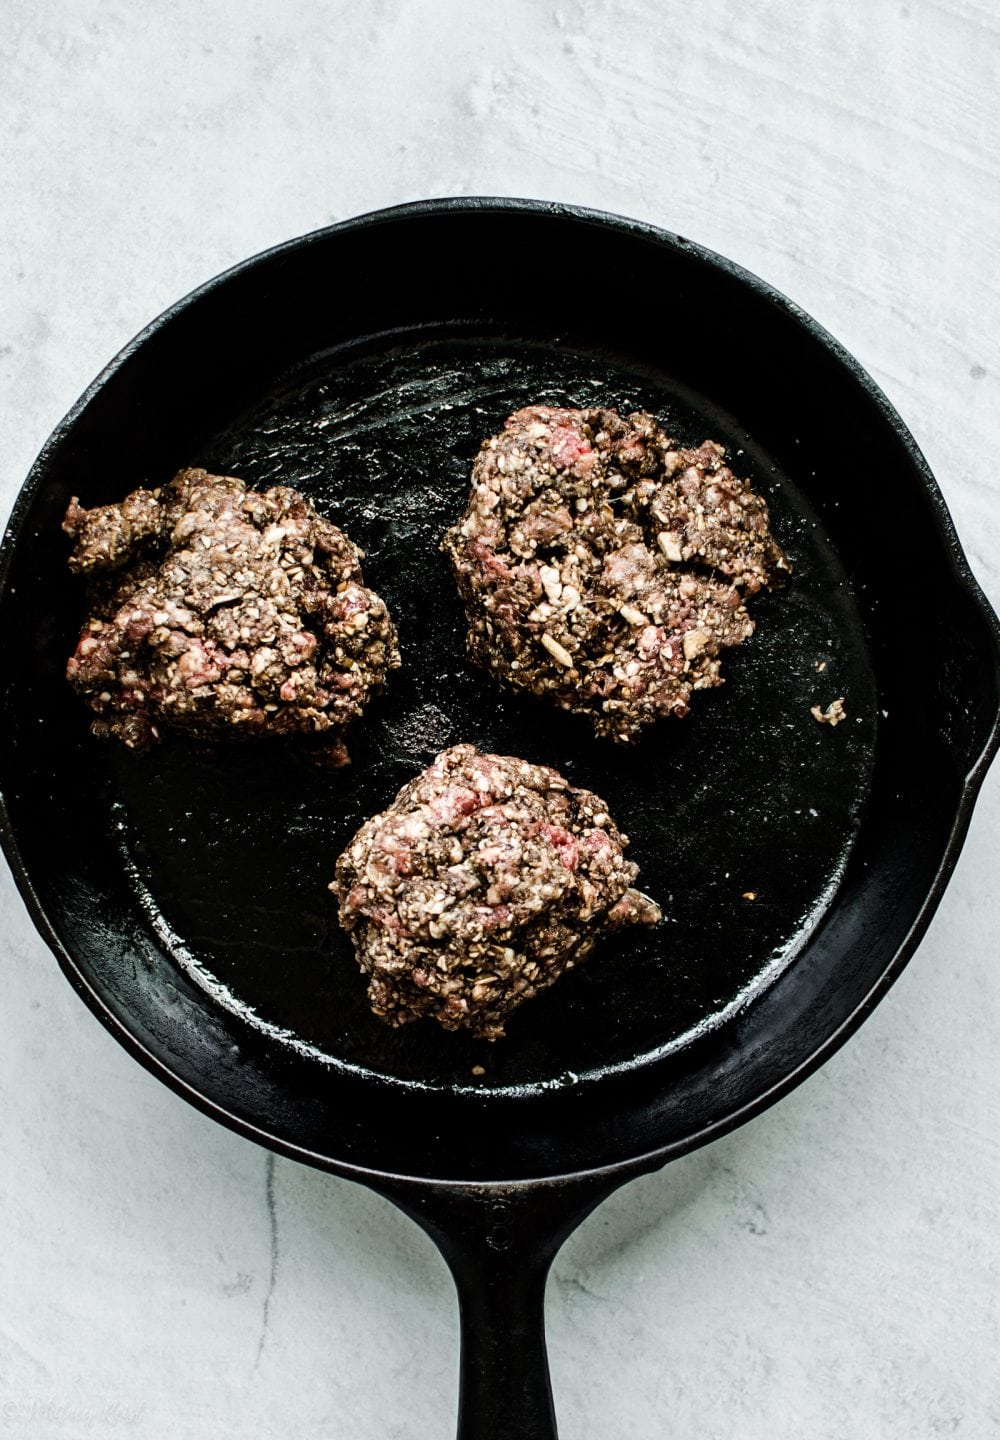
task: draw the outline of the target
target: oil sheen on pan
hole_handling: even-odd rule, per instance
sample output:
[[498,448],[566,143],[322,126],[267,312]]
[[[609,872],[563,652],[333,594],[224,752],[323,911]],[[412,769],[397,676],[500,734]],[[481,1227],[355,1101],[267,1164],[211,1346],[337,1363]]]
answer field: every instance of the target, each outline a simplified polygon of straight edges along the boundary
[[[684,1045],[752,999],[795,955],[832,900],[857,831],[871,768],[878,714],[874,677],[850,582],[805,496],[814,464],[803,451],[800,473],[780,473],[738,422],[671,378],[612,356],[497,337],[447,336],[333,354],[312,363],[204,442],[189,463],[240,476],[257,490],[280,483],[299,489],[364,549],[367,581],[384,597],[398,626],[404,666],[348,736],[354,764],[339,772],[318,772],[290,745],[195,748],[177,740],[140,759],[102,749],[120,845],[138,894],[173,956],[224,1004],[297,1049],[410,1086],[549,1087],[575,1082]],[[795,571],[784,591],[753,597],[757,633],[729,656],[724,687],[699,697],[687,719],[659,722],[632,748],[595,740],[584,719],[503,691],[464,660],[465,618],[439,539],[464,508],[475,450],[513,410],[532,403],[650,410],[681,443],[721,440],[730,463],[769,503],[773,528]],[[630,842],[642,886],[664,910],[660,925],[617,937],[511,1018],[504,1040],[492,1044],[421,1022],[391,1031],[374,1017],[327,887],[337,855],[365,819],[388,805],[399,788],[446,746],[461,742],[558,768],[572,783],[601,793]],[[836,727],[817,724],[809,711],[844,695],[848,719]],[[191,801],[179,810],[173,798],[182,786]]]

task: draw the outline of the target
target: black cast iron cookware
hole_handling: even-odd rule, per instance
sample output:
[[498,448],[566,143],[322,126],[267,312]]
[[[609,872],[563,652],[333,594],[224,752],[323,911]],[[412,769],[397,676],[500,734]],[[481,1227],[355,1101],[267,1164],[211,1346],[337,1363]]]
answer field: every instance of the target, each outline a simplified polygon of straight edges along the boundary
[[[979,783],[997,744],[1000,677],[997,622],[969,572],[940,495],[910,435],[867,374],[807,316],[754,277],[682,238],[619,218],[528,201],[448,200],[377,213],[305,237],[236,267],[160,317],[109,366],[46,444],[16,505],[3,549],[3,839],[20,890],[67,976],[104,1024],[152,1072],[219,1121],[284,1154],[371,1185],[418,1219],[439,1243],[458,1283],[464,1328],[460,1435],[473,1440],[554,1436],[541,1318],[546,1270],[564,1236],[614,1187],[740,1124],[797,1084],[847,1037],[887,990],[925,929],[959,851]],[[462,507],[472,455],[510,411],[531,400],[652,409],[682,440],[723,439],[736,469],[763,491],[796,572],[786,591],[756,599],[757,635],[727,660],[725,688],[701,697],[686,721],[661,724],[631,751],[594,741],[581,720],[499,692],[463,662],[463,621],[437,540]],[[58,526],[71,493],[90,506],[166,478],[189,463],[302,489],[367,550],[366,576],[391,604],[406,664],[352,735],[353,766],[339,773],[315,771],[292,746],[195,748],[176,740],[141,758],[94,739],[62,676],[83,604]],[[419,1024],[394,1033],[373,1018],[325,886],[344,841],[444,745],[461,741],[551,764],[605,796],[665,917],[656,930],[619,939],[518,1014],[495,1046]],[[834,730],[809,714],[841,695],[849,718]]]

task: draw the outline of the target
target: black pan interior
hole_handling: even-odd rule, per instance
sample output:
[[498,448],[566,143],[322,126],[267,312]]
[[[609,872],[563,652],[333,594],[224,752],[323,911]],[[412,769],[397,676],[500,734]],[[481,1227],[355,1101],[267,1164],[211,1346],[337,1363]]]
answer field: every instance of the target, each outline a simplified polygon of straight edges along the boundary
[[[835,892],[867,790],[877,719],[875,684],[852,588],[800,486],[776,467],[734,420],[663,373],[630,371],[604,354],[492,337],[428,340],[325,359],[277,395],[269,395],[200,447],[196,460],[264,488],[279,482],[299,487],[366,549],[366,573],[397,617],[406,667],[352,738],[353,766],[321,775],[290,746],[257,751],[231,747],[200,755],[180,741],[147,758],[102,752],[126,866],[173,938],[177,956],[224,987],[238,1006],[336,1061],[416,1084],[535,1086],[634,1062],[711,1023],[793,951]],[[755,605],[760,631],[732,661],[724,693],[704,697],[687,722],[662,725],[632,751],[594,740],[584,722],[537,702],[504,695],[463,661],[464,618],[438,541],[463,507],[472,455],[511,411],[531,401],[652,409],[686,442],[719,436],[769,500],[795,569],[795,584]],[[659,929],[617,941],[513,1019],[502,1044],[477,1042],[423,1023],[394,1032],[370,1015],[364,985],[326,889],[335,859],[363,820],[388,804],[399,787],[446,745],[459,741],[557,766],[573,780],[602,794],[629,835],[644,885],[666,911]],[[816,724],[810,705],[849,693],[851,721],[835,730]]]
[[[542,241],[598,268],[603,251],[654,265],[647,238],[570,217],[501,209],[491,219],[460,206],[433,219],[380,227],[317,236],[220,284],[157,329],[109,380],[40,463],[34,498],[20,513],[3,628],[17,651],[5,788],[30,887],[101,1009],[206,1104],[307,1157],[448,1175],[538,1173],[611,1159],[650,1142],[692,1134],[779,1084],[862,1003],[916,919],[942,863],[966,777],[995,720],[995,659],[989,621],[960,578],[916,463],[863,387],[786,311],[679,244],[658,246],[659,286],[643,320],[634,303],[576,314],[562,287],[524,305]],[[464,662],[462,616],[437,541],[462,508],[472,455],[510,411],[533,400],[652,409],[685,442],[717,437],[766,498],[795,573],[786,590],[753,601],[758,633],[727,660],[727,685],[629,751],[593,740],[581,720],[501,692]],[[292,745],[198,748],[173,740],[145,758],[96,742],[60,678],[82,597],[65,575],[57,519],[71,491],[89,505],[162,480],[186,462],[301,489],[367,550],[366,577],[387,599],[399,627],[405,665],[351,736],[352,767],[319,771]],[[444,746],[462,740],[552,765],[606,797],[666,918],[656,930],[615,941],[512,1019],[506,1039],[489,1046],[424,1023],[393,1032],[373,1018],[326,885],[352,831]],[[771,1046],[751,1095],[735,1062],[757,1023]],[[932,605],[916,616],[905,548],[927,554]],[[467,269],[471,233],[506,266],[502,276]],[[836,729],[816,724],[809,709],[844,695],[849,719]],[[343,272],[346,250],[367,281],[343,293],[322,279]],[[400,255],[421,256],[420,288],[401,291]],[[650,341],[658,306],[672,321],[660,345]],[[959,631],[942,655],[933,638],[948,623]],[[889,870],[883,856],[903,842],[909,860]],[[712,305],[712,327],[683,323]],[[519,230],[535,249],[502,244]]]

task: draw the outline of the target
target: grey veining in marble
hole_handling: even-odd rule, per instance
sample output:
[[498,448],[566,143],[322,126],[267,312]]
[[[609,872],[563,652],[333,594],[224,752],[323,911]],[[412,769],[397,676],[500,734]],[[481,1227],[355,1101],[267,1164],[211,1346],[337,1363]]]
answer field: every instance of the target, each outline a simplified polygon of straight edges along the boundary
[[[936,472],[980,582],[1000,602],[1000,479],[995,458],[1000,381],[999,9],[989,0],[872,0],[868,5],[622,0],[486,3],[482,0],[218,0],[147,5],[115,0],[7,0],[0,14],[0,484],[4,514],[48,432],[109,357],[162,307],[219,270],[270,244],[353,213],[435,193],[521,194],[615,209],[683,232],[747,265],[791,295],[855,352],[903,412]],[[891,996],[850,1044],[791,1098],[735,1135],[621,1192],[584,1225],[558,1260],[547,1298],[553,1371],[563,1440],[816,1440],[987,1437],[1000,1433],[1000,1069],[997,1065],[1000,775],[989,778],[954,880],[926,939]],[[194,1112],[128,1060],[72,995],[4,877],[0,979],[0,1434],[42,1440],[118,1434],[181,1440],[334,1436],[360,1440],[430,1440],[453,1432],[458,1338],[449,1278],[427,1240],[387,1204],[356,1188],[267,1155]]]

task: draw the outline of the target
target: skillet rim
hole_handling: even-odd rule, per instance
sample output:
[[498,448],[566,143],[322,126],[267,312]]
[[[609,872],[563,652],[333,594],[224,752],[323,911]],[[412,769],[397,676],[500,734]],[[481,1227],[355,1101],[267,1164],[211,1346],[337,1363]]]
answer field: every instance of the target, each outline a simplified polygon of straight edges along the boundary
[[[963,777],[953,820],[934,877],[892,960],[851,1012],[797,1067],[744,1105],[679,1140],[603,1165],[526,1179],[479,1181],[435,1178],[377,1169],[334,1158],[275,1136],[205,1095],[179,1076],[132,1033],[101,998],[50,922],[20,853],[5,794],[0,789],[0,841],[18,889],[35,926],[75,990],[113,1038],[150,1073],[201,1112],[239,1134],[289,1158],[364,1183],[415,1190],[494,1194],[499,1191],[565,1187],[596,1175],[618,1180],[658,1167],[741,1126],[788,1094],[837,1052],[883,998],[910,959],[926,931],[957,862],[984,776],[1000,745],[1000,709],[981,750]],[[11,562],[24,520],[39,491],[51,458],[94,398],[144,344],[180,314],[255,267],[321,243],[338,233],[359,231],[378,225],[435,217],[454,212],[511,213],[557,217],[614,230],[684,254],[754,292],[759,300],[785,313],[855,379],[901,445],[931,507],[933,522],[944,549],[951,580],[984,620],[992,638],[992,669],[996,688],[1000,689],[1000,621],[972,572],[943,495],[917,442],[879,385],[852,354],[815,319],[776,288],[741,265],[685,237],[649,223],[590,207],[513,197],[465,196],[433,198],[370,211],[317,229],[255,253],[199,285],[149,322],[104,366],[44,442],[12,506],[0,548],[0,603],[6,593]]]

